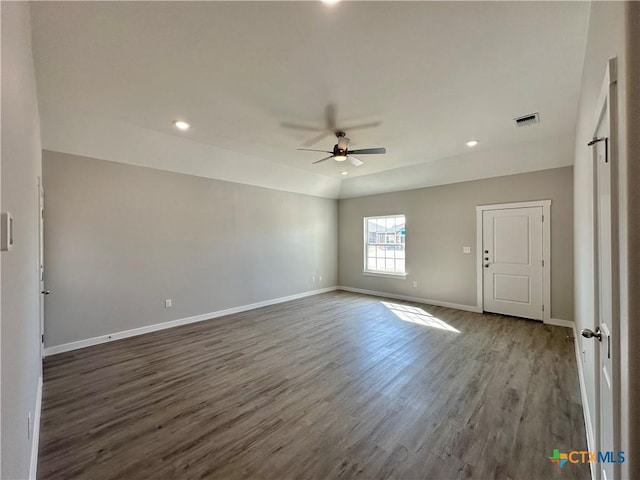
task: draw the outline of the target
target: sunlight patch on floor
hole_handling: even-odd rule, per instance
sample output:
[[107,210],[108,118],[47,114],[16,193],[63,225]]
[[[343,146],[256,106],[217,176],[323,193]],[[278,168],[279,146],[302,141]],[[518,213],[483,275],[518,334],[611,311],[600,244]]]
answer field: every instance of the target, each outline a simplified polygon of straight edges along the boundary
[[427,312],[422,308],[382,301],[381,303],[386,307],[401,320],[412,323],[429,327],[436,328],[456,333],[460,333],[460,331],[443,321]]

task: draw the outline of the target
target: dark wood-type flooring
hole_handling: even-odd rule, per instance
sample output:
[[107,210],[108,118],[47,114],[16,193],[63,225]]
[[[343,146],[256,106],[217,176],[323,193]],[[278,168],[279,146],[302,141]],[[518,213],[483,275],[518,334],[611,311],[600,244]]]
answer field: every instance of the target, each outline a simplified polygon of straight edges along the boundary
[[43,404],[38,475],[40,479],[134,480],[139,479],[438,479],[589,479],[588,465],[567,464],[561,469],[548,459],[555,447],[564,452],[587,449],[573,345],[569,329],[498,315],[479,314],[343,292],[334,292],[49,357],[45,360]]

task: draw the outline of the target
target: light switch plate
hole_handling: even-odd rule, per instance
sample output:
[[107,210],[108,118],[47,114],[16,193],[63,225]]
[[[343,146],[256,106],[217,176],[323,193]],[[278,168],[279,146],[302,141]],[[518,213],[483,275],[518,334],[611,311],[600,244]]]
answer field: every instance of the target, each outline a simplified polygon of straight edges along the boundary
[[470,254],[471,252],[471,247],[469,246],[464,246],[463,249],[463,253],[466,254]]
[[6,212],[1,214],[0,220],[1,226],[1,234],[0,251],[10,251],[12,248],[14,243],[13,234],[13,218],[10,212]]

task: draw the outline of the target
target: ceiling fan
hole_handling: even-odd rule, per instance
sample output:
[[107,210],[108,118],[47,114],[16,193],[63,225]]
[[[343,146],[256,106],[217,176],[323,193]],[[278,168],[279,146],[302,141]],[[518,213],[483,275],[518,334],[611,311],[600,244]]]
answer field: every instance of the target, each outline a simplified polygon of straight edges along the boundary
[[284,122],[280,125],[286,128],[315,132],[321,132],[321,133],[305,142],[300,146],[307,147],[314,145],[327,136],[340,132],[349,131],[360,129],[371,128],[379,126],[382,122],[372,122],[363,124],[348,126],[338,126],[336,119],[336,107],[332,104],[328,104],[325,110],[325,127],[320,127],[310,126]]
[[365,162],[363,162],[352,155],[375,154],[386,154],[386,148],[368,148],[364,149],[348,150],[348,145],[350,140],[343,131],[338,131],[334,133],[339,141],[334,146],[333,151],[328,151],[303,148],[299,148],[298,150],[318,152],[326,153],[330,153],[330,155],[312,163],[315,164],[320,163],[332,158],[339,162],[347,160],[353,165],[357,167],[362,165]]

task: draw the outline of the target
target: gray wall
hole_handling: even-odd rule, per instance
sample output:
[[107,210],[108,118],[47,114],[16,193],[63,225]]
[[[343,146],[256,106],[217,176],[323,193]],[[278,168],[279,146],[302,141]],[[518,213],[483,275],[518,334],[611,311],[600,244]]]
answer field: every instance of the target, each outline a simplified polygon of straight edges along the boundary
[[[295,294],[335,285],[337,281],[337,201],[59,153],[44,150],[43,163],[45,194],[45,259],[47,287],[53,292],[46,301],[46,346],[52,346]],[[173,308],[164,308],[166,298],[173,299]]]
[[[551,216],[551,261],[552,275],[551,284],[552,317],[573,321],[572,204],[572,166],[535,172],[344,200],[339,201],[339,243],[340,285],[357,288],[399,294],[475,307],[477,301],[476,272],[476,205],[548,199],[552,199]],[[406,259],[408,276],[406,280],[363,276],[363,216],[405,213],[407,222]],[[463,254],[463,246],[471,246],[472,254]],[[415,280],[419,283],[417,288],[412,287]]]
[[[2,253],[1,378],[2,387],[1,422],[1,477],[8,479],[28,479],[32,441],[28,437],[32,435],[38,380],[41,374],[41,366],[39,334],[38,227],[37,178],[41,173],[41,155],[40,132],[33,61],[31,49],[30,8],[28,3],[1,2],[2,30],[2,105],[1,134],[2,152],[1,175],[2,211],[10,211],[14,217],[14,233],[15,245],[12,251]],[[30,413],[32,421],[31,433],[27,429],[27,418]]]

